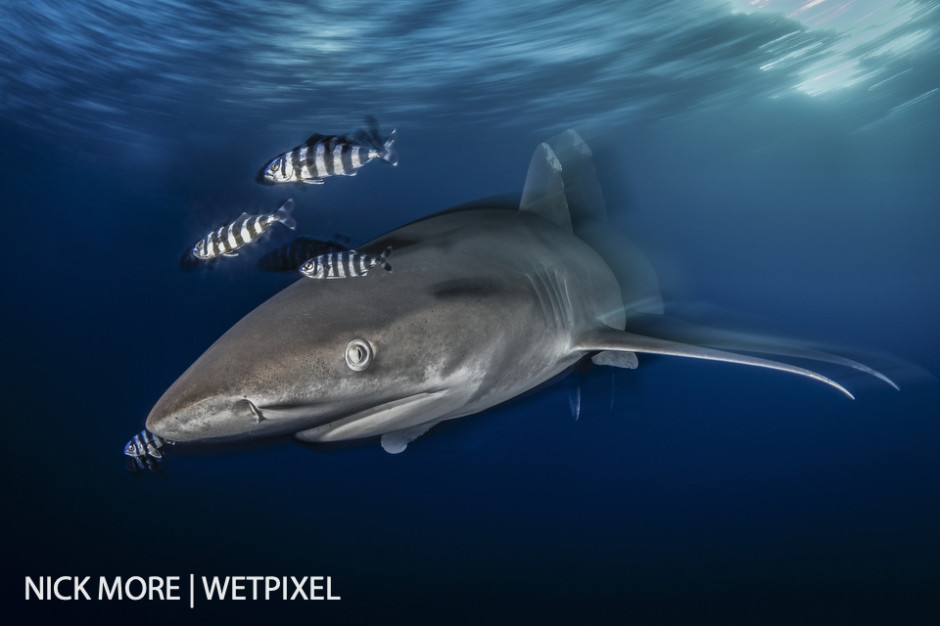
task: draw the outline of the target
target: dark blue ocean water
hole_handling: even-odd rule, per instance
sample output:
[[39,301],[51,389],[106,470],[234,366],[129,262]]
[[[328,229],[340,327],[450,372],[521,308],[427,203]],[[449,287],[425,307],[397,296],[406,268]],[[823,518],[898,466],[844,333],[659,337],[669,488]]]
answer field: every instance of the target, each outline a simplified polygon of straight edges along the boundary
[[[0,6],[0,196],[6,217],[3,256],[2,605],[15,622],[248,623],[929,623],[940,615],[940,279],[940,96],[937,63],[940,4],[934,1],[485,2],[39,2]],[[817,383],[768,371],[677,359],[643,359],[637,371],[595,369],[497,409],[436,428],[399,456],[385,454],[376,441],[315,452],[288,442],[173,455],[163,479],[125,473],[121,451],[165,388],[231,324],[295,279],[261,272],[238,260],[204,272],[181,272],[179,254],[208,229],[241,212],[267,211],[292,193],[304,234],[362,241],[421,216],[480,197],[520,191],[534,145],[571,126],[590,142],[613,222],[644,245],[657,266],[671,310],[705,321],[742,323],[859,356],[897,379],[901,389],[828,369],[855,392],[855,402]],[[340,602],[172,602],[24,601],[25,576],[183,576],[193,575],[330,575]],[[352,131],[368,113],[399,132],[400,166],[368,165],[356,176],[305,189],[262,188],[253,177],[264,161],[315,132]],[[571,419],[569,389],[581,387],[581,419]]]

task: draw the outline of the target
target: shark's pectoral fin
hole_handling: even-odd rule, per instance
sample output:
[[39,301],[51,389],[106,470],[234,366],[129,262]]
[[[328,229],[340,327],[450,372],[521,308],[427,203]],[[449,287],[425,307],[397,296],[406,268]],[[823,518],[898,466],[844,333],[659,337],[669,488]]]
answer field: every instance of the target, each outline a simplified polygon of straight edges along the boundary
[[407,445],[425,433],[438,422],[430,422],[410,428],[383,434],[381,437],[381,445],[384,450],[391,454],[397,454],[402,452],[406,449]]
[[593,356],[591,360],[595,365],[603,365],[627,369],[636,369],[638,366],[638,361],[635,353],[628,351],[618,351],[606,350]]
[[850,368],[877,378],[898,391],[898,385],[884,374],[862,363],[836,354],[832,354],[791,338],[730,330],[699,325],[663,315],[635,315],[630,317],[630,326],[644,334],[655,335],[666,335],[680,339],[684,342],[725,350],[812,360]]
[[810,378],[827,384],[839,390],[850,398],[854,398],[850,392],[838,383],[816,372],[784,363],[710,348],[639,335],[610,328],[599,328],[585,333],[576,341],[575,349],[581,351],[619,351],[676,356],[726,362],[777,370]]

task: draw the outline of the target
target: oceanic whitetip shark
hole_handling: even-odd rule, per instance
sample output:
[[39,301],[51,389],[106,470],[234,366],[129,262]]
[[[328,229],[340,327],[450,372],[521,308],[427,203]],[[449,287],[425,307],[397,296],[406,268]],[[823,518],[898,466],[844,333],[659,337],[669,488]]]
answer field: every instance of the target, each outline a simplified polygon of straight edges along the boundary
[[[780,362],[717,349],[735,344],[734,336],[708,347],[630,332],[628,312],[656,316],[663,311],[657,282],[647,259],[630,244],[611,235],[589,148],[571,129],[536,147],[520,203],[510,209],[484,202],[435,214],[392,231],[359,248],[370,252],[394,248],[394,271],[365,277],[323,281],[302,278],[257,307],[217,340],[160,398],[145,423],[150,432],[173,442],[224,442],[291,434],[302,442],[330,442],[380,436],[383,449],[395,454],[436,424],[484,411],[553,379],[587,356],[599,365],[636,368],[638,352],[729,362],[783,371],[821,381],[852,397],[844,387],[819,373]],[[771,345],[757,351],[769,354],[804,357],[851,367],[892,382],[860,363],[832,355]]]

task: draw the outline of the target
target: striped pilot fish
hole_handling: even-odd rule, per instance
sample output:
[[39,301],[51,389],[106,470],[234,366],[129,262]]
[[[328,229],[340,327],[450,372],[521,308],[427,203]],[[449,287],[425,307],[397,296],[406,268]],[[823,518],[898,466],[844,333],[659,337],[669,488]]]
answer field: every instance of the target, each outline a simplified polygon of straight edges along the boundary
[[304,262],[314,257],[334,252],[348,251],[348,246],[336,241],[326,241],[318,240],[307,237],[297,237],[291,242],[269,252],[260,258],[257,264],[260,269],[269,272],[296,272]]
[[124,447],[124,453],[128,458],[128,469],[135,471],[141,471],[145,469],[156,472],[159,468],[157,464],[163,461],[165,453],[162,449],[168,445],[175,445],[175,442],[160,437],[145,429],[136,434]]
[[392,269],[387,260],[393,248],[388,247],[381,255],[377,257],[357,252],[353,250],[327,253],[310,259],[301,265],[299,272],[308,277],[315,279],[334,279],[363,276],[367,275],[370,269],[376,266],[380,266],[389,273]]
[[394,166],[398,164],[398,155],[393,145],[398,136],[395,129],[384,140],[379,133],[377,121],[371,115],[367,120],[368,129],[360,129],[348,135],[329,135],[313,134],[302,144],[270,160],[259,173],[257,177],[258,182],[265,184],[295,183],[322,184],[326,178],[339,175],[354,176],[359,168],[372,160],[381,159]]
[[250,215],[243,213],[232,222],[221,226],[196,242],[192,249],[192,256],[203,261],[207,261],[223,256],[237,256],[236,250],[259,239],[268,229],[276,223],[281,223],[291,229],[296,228],[296,223],[291,215],[294,205],[293,199],[287,199],[275,213],[269,214]]

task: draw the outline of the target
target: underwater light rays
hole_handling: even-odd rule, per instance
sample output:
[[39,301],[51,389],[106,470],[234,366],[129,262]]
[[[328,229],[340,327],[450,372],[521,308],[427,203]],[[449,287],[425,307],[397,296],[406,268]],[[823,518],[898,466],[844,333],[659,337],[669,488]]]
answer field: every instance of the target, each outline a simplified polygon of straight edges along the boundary
[[[937,4],[910,0],[887,4],[868,1],[708,0],[691,12],[687,3],[674,0],[646,4],[610,2],[584,4],[562,0],[506,2],[320,3],[314,6],[274,0],[262,6],[242,0],[196,5],[175,0],[112,2],[44,0],[29,6],[7,2],[0,10],[0,114],[37,129],[96,128],[116,137],[149,117],[172,117],[209,110],[268,128],[308,120],[312,109],[322,123],[346,124],[348,108],[379,100],[386,115],[419,120],[452,118],[471,102],[475,113],[501,125],[507,112],[523,111],[552,123],[558,118],[631,119],[675,115],[709,103],[736,102],[794,94],[821,96],[856,87],[865,91],[852,103],[874,118],[938,85],[924,70],[906,72],[937,52]],[[871,87],[897,76],[874,97],[867,97]]]
[[799,79],[792,88],[809,96],[821,96],[865,84],[871,85],[884,81],[886,73],[896,74],[896,65],[900,63],[912,65],[929,57],[935,46],[929,42],[937,36],[937,3],[911,0],[886,3],[880,0],[763,0],[730,0],[730,4],[747,12],[757,11],[782,14],[804,25],[803,37],[783,38],[768,44],[767,51],[774,57],[760,66],[766,71],[801,63],[806,65],[798,69]]

